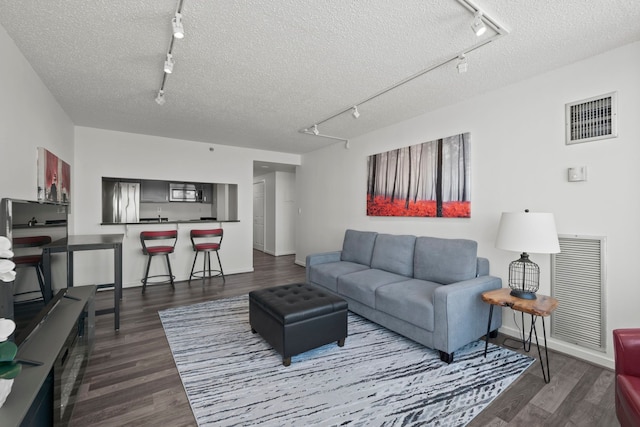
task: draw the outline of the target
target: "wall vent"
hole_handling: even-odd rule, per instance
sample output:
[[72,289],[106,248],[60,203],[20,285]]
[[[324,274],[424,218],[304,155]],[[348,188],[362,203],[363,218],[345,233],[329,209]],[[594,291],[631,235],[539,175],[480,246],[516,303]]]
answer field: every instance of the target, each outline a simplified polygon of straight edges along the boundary
[[559,340],[587,348],[604,352],[606,344],[605,329],[605,304],[604,297],[605,275],[605,238],[589,236],[572,236],[560,235],[559,239],[561,252],[552,256],[551,263],[551,295],[559,300],[558,309],[551,315],[551,336]]
[[617,92],[607,94],[571,103],[565,105],[566,145],[580,143],[609,138],[617,137]]

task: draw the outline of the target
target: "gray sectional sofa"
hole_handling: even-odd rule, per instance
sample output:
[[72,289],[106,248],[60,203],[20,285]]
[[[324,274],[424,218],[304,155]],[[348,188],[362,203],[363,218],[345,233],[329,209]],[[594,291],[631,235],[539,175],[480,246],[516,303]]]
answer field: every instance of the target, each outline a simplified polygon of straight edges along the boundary
[[[484,291],[502,288],[501,278],[489,276],[489,260],[477,257],[477,242],[470,240],[383,234],[364,231],[346,230],[342,251],[313,254],[306,257],[306,283],[318,285],[344,298],[348,303],[349,310],[428,347],[439,350],[441,359],[448,363],[452,362],[456,350],[486,334],[490,307],[480,299]],[[491,331],[496,331],[501,325],[501,310],[495,310],[492,320]]]

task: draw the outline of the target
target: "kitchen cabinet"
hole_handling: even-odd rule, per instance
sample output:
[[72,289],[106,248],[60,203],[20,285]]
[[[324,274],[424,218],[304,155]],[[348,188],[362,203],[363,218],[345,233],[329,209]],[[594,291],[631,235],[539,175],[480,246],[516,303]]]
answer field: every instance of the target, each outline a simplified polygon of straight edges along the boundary
[[167,181],[151,180],[142,180],[141,185],[141,202],[145,203],[169,202],[169,187]]
[[213,184],[203,183],[204,184],[199,184],[201,185],[202,197],[202,203],[209,204],[210,204],[214,203],[213,190]]

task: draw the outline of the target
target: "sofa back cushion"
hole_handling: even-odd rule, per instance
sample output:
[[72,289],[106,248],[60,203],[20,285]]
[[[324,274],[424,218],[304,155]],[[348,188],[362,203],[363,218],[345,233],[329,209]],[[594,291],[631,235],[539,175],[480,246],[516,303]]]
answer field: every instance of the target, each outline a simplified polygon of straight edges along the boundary
[[345,233],[341,255],[341,260],[370,266],[375,241],[377,234],[376,232],[369,232],[352,230],[348,229]]
[[414,250],[416,237],[411,235],[399,235],[379,234],[376,239],[370,267],[406,276],[412,277],[414,270]]
[[443,284],[449,284],[476,277],[477,267],[477,242],[465,239],[446,239],[430,237],[418,237],[415,244],[414,277]]

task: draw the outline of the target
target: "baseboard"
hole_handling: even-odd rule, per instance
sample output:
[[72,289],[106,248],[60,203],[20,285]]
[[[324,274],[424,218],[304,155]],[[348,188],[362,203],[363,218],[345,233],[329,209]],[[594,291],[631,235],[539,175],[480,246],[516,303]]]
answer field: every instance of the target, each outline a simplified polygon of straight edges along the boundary
[[306,262],[304,261],[300,261],[302,260],[295,259],[294,262],[295,264],[306,268]]
[[[613,359],[609,357],[604,353],[595,353],[589,349],[585,349],[551,338],[547,335],[547,340],[548,348],[558,352],[572,356],[597,365],[603,367],[611,369],[615,369],[615,364]],[[503,325],[498,331],[517,340],[521,340],[521,336],[522,330]],[[541,345],[544,343],[544,338],[539,334],[538,338],[539,338]],[[533,344],[535,347],[535,337]],[[537,353],[533,355],[537,358]]]
[[[225,276],[229,276],[231,275],[245,273],[249,273],[254,272],[254,268],[253,267],[249,268],[245,268],[232,270],[228,271],[225,268]],[[140,280],[133,282],[123,283],[123,288],[139,287],[143,286]],[[178,276],[173,280],[176,282],[188,281],[189,278],[187,274],[186,276]],[[150,282],[148,286],[153,286]],[[200,280],[195,278],[192,280]]]

